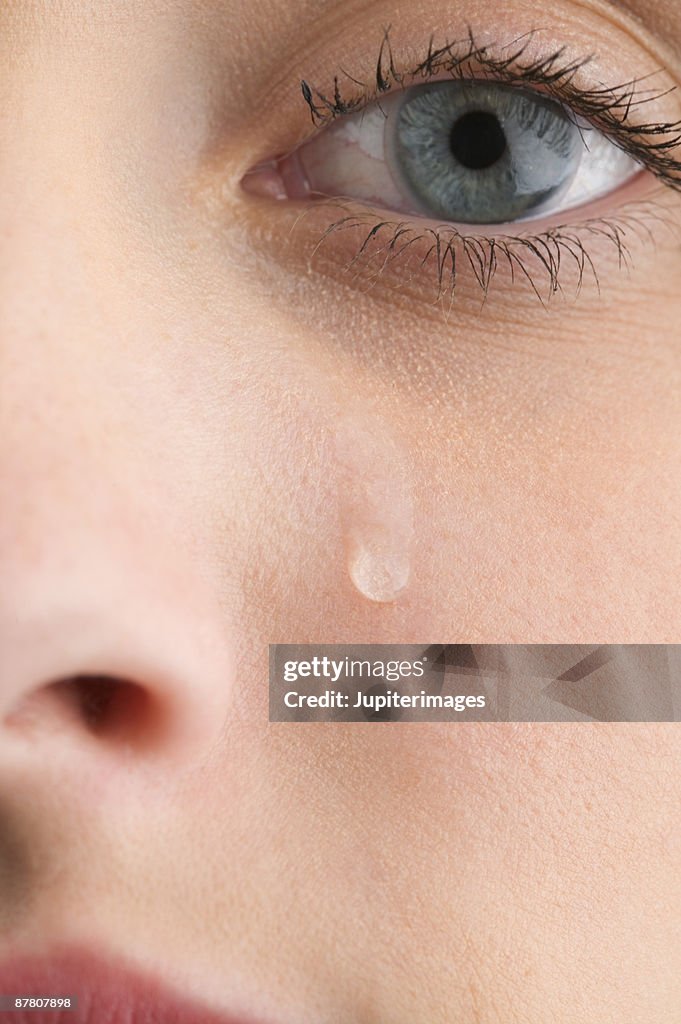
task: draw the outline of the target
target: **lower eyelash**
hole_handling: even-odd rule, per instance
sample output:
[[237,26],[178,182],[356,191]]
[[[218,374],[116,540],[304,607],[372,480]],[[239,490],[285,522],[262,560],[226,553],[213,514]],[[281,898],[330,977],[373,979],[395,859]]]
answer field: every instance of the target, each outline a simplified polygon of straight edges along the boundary
[[657,242],[650,222],[665,229],[678,227],[666,209],[652,199],[625,207],[612,217],[592,218],[575,225],[561,225],[535,234],[487,236],[464,232],[449,226],[421,229],[404,220],[379,219],[373,212],[359,208],[357,203],[338,199],[318,200],[314,207],[338,208],[351,211],[338,218],[326,228],[314,247],[313,257],[333,234],[345,231],[361,231],[361,241],[344,269],[365,281],[367,289],[373,287],[391,266],[400,264],[400,285],[404,285],[404,270],[408,270],[407,283],[431,268],[435,273],[433,304],[453,304],[458,281],[463,272],[471,274],[485,300],[500,269],[507,269],[513,284],[519,278],[525,281],[543,307],[555,295],[562,292],[566,265],[577,275],[575,292],[579,295],[587,279],[592,279],[600,295],[600,279],[595,260],[590,251],[590,241],[604,241],[615,253],[619,268],[632,270],[632,258],[627,238],[632,235],[655,246]]

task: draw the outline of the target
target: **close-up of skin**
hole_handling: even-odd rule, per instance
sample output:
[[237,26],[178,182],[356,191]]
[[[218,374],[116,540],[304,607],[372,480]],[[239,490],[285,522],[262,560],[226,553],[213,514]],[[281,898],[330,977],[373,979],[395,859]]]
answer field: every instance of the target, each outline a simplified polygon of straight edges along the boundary
[[[76,1011],[31,1011],[29,1020],[145,1024],[381,1024],[676,1024],[681,1018],[681,738],[674,722],[297,723],[268,721],[268,644],[674,644],[681,640],[681,11],[675,0],[507,0],[389,0],[11,0],[0,7],[0,998],[26,976],[36,991],[55,963],[83,1001]],[[452,110],[479,135],[446,135],[457,177],[436,182],[430,125]],[[111,988],[137,990],[137,974],[192,1001],[188,1010],[111,1003]],[[8,1024],[26,1024],[30,1011],[8,1012]]]

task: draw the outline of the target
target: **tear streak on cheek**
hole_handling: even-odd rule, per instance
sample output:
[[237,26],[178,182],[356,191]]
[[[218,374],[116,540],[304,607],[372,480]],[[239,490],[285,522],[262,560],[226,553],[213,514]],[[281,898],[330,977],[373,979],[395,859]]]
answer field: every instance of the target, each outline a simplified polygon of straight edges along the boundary
[[343,532],[347,570],[354,586],[366,599],[379,603],[392,603],[405,591],[409,584],[414,533],[414,513],[406,454],[395,436],[388,431],[378,416],[372,416],[364,406],[355,403],[343,409],[334,425],[334,449],[338,470],[338,497],[341,527]]

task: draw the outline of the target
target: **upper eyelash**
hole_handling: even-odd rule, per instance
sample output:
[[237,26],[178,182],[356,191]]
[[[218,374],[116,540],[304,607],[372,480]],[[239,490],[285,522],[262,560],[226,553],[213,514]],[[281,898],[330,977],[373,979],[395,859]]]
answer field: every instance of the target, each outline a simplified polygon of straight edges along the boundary
[[494,56],[491,46],[478,46],[471,28],[466,39],[434,47],[434,37],[430,39],[426,57],[408,72],[401,72],[396,67],[388,28],[384,33],[376,65],[374,83],[370,86],[345,72],[341,72],[359,91],[347,100],[342,94],[339,75],[334,77],[333,96],[328,96],[302,79],[301,90],[315,126],[321,127],[340,117],[359,112],[396,86],[402,87],[419,79],[426,81],[443,72],[454,78],[478,77],[487,78],[518,86],[538,86],[567,108],[567,112],[581,117],[608,136],[612,142],[644,166],[667,186],[681,192],[681,159],[673,154],[681,145],[681,122],[639,123],[632,119],[632,113],[643,105],[659,100],[673,90],[655,91],[641,88],[650,75],[627,82],[620,86],[589,89],[575,84],[574,80],[578,72],[593,60],[592,56],[565,63],[565,46],[544,58],[522,62],[535,32],[502,48],[507,56]]

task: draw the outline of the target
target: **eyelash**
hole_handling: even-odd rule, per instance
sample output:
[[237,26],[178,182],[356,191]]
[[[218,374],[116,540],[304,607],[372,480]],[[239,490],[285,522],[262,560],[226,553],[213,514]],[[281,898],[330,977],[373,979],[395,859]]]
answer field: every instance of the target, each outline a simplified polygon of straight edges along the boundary
[[[661,99],[672,90],[658,91],[641,88],[651,76],[633,80],[615,88],[588,89],[575,84],[574,78],[594,57],[566,63],[564,47],[547,57],[532,61],[523,60],[536,32],[499,50],[502,56],[493,56],[491,46],[478,46],[471,28],[466,39],[436,47],[431,36],[426,57],[408,72],[397,71],[388,28],[381,42],[372,86],[342,72],[354,90],[348,98],[342,93],[339,75],[334,77],[332,98],[301,80],[301,91],[316,129],[320,129],[339,118],[360,112],[392,90],[436,78],[493,80],[516,86],[535,87],[559,102],[568,114],[587,120],[670,189],[681,192],[681,160],[673,155],[681,143],[681,121],[637,124],[631,121],[632,112],[641,106]],[[426,251],[418,264],[419,270],[434,260],[437,272],[437,301],[447,292],[452,300],[457,280],[459,259],[464,258],[486,297],[501,260],[508,264],[513,282],[520,273],[544,305],[533,271],[537,267],[548,275],[549,296],[561,290],[561,269],[567,256],[577,265],[579,292],[588,269],[592,274],[600,291],[599,277],[583,236],[604,238],[614,245],[620,266],[632,264],[624,235],[631,230],[652,237],[652,230],[635,214],[593,219],[571,226],[561,225],[538,234],[496,237],[463,233],[453,226],[419,230],[410,221],[381,219],[367,209],[358,212],[356,203],[351,205],[353,212],[336,220],[325,230],[314,251],[336,231],[369,228],[347,269],[367,269],[376,259],[384,258],[372,280],[373,284],[390,263],[424,242]],[[669,226],[651,202],[646,202],[646,218]],[[327,204],[345,206],[344,200],[326,200]],[[534,257],[534,268],[529,265],[528,256]]]

